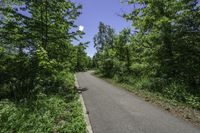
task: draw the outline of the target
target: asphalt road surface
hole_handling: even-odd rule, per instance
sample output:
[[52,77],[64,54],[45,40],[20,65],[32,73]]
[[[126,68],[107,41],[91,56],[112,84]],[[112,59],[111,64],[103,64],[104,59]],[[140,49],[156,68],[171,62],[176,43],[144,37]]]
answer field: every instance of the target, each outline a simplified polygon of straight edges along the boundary
[[83,93],[82,91],[84,101],[87,109],[89,113],[89,118],[91,123],[92,129],[94,133],[200,133],[200,129],[184,121],[173,116],[167,112],[160,109],[154,106],[149,103],[144,101],[137,97],[122,89],[120,89],[100,79],[93,76],[88,72],[77,73],[77,78],[79,86],[83,88]]

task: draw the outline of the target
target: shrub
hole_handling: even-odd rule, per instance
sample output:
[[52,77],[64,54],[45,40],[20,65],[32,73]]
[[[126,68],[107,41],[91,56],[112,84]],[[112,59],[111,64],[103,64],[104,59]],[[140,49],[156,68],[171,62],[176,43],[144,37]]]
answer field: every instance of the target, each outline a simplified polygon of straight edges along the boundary
[[151,78],[152,88],[152,90],[158,92],[162,93],[164,88],[167,86],[168,81],[164,78],[158,77],[153,77],[155,78]]
[[39,132],[46,133],[52,132],[73,133],[86,133],[85,124],[84,119],[82,115],[82,110],[81,105],[78,101],[76,95],[73,96],[76,97],[72,100],[67,100],[66,102],[66,98],[56,95],[47,96],[46,94],[41,93],[37,95],[37,100],[35,101],[26,101],[26,100],[18,103],[14,103],[10,101],[6,100],[0,102],[0,133],[7,133],[11,132],[24,133],[30,132],[28,133],[41,133]]
[[72,91],[73,88],[74,90],[74,77],[73,73],[70,73],[66,71],[60,71],[62,72],[58,72],[49,76],[50,77],[44,77],[39,79],[39,85],[37,85],[35,89],[40,91],[41,90],[45,90],[42,92],[49,93],[58,93],[62,95],[66,95],[66,93],[68,93]]
[[186,89],[187,89],[185,85],[176,83],[177,82],[174,82],[170,84],[164,89],[164,95],[170,99],[174,99],[181,102],[185,102],[186,100],[187,94]]
[[200,111],[200,98],[192,95],[191,95],[187,97],[186,98],[187,101],[185,102],[195,108],[199,109]]
[[131,71],[137,76],[142,75],[146,72],[147,64],[142,63],[144,64],[137,63],[133,63],[130,67]]
[[151,90],[152,86],[152,84],[151,80],[147,77],[141,77],[140,79],[135,82],[135,87],[138,89],[146,89]]

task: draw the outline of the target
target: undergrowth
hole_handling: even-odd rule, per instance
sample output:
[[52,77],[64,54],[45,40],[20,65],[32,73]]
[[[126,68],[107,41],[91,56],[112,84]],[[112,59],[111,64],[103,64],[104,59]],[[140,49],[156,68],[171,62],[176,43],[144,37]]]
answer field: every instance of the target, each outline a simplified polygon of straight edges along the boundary
[[36,86],[35,89],[36,91],[29,97],[18,100],[9,97],[0,100],[0,133],[86,133],[86,126],[83,115],[81,104],[79,101],[78,96],[77,90],[74,86],[74,76],[72,73],[62,72],[57,75],[47,78],[41,79],[41,83]]
[[37,95],[37,100],[33,101],[27,101],[13,102],[9,100],[4,100],[0,101],[0,133],[15,133],[13,132],[22,133],[86,133],[85,124],[84,119],[82,115],[82,110],[80,102],[78,100],[78,96],[74,92],[74,97],[69,100],[66,97],[58,95],[47,95],[43,93],[41,93]]

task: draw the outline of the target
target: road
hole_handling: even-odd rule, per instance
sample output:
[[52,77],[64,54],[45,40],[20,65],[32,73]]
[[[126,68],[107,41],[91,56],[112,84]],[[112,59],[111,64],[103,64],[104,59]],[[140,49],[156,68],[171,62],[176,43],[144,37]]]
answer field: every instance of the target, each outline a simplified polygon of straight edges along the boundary
[[85,88],[82,93],[85,104],[87,109],[89,113],[89,118],[91,123],[92,129],[94,133],[200,133],[200,129],[180,119],[173,116],[169,113],[160,109],[157,107],[147,102],[142,100],[136,96],[135,96],[124,90],[116,87],[92,75],[88,72],[82,72],[77,74],[77,79],[80,87]]

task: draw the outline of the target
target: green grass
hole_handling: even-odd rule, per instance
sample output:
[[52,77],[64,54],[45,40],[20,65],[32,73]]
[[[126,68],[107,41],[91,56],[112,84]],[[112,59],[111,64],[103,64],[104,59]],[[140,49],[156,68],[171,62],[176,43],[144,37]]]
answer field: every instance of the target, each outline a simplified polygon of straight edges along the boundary
[[20,133],[86,133],[86,124],[85,124],[81,105],[79,101],[78,100],[78,95],[74,93],[72,98],[72,94],[70,94],[70,98],[58,95],[48,95],[41,93],[37,96],[37,100],[33,101],[26,101],[26,100],[19,102],[16,103],[9,100],[4,100],[0,101],[0,133],[11,133],[15,132]]

